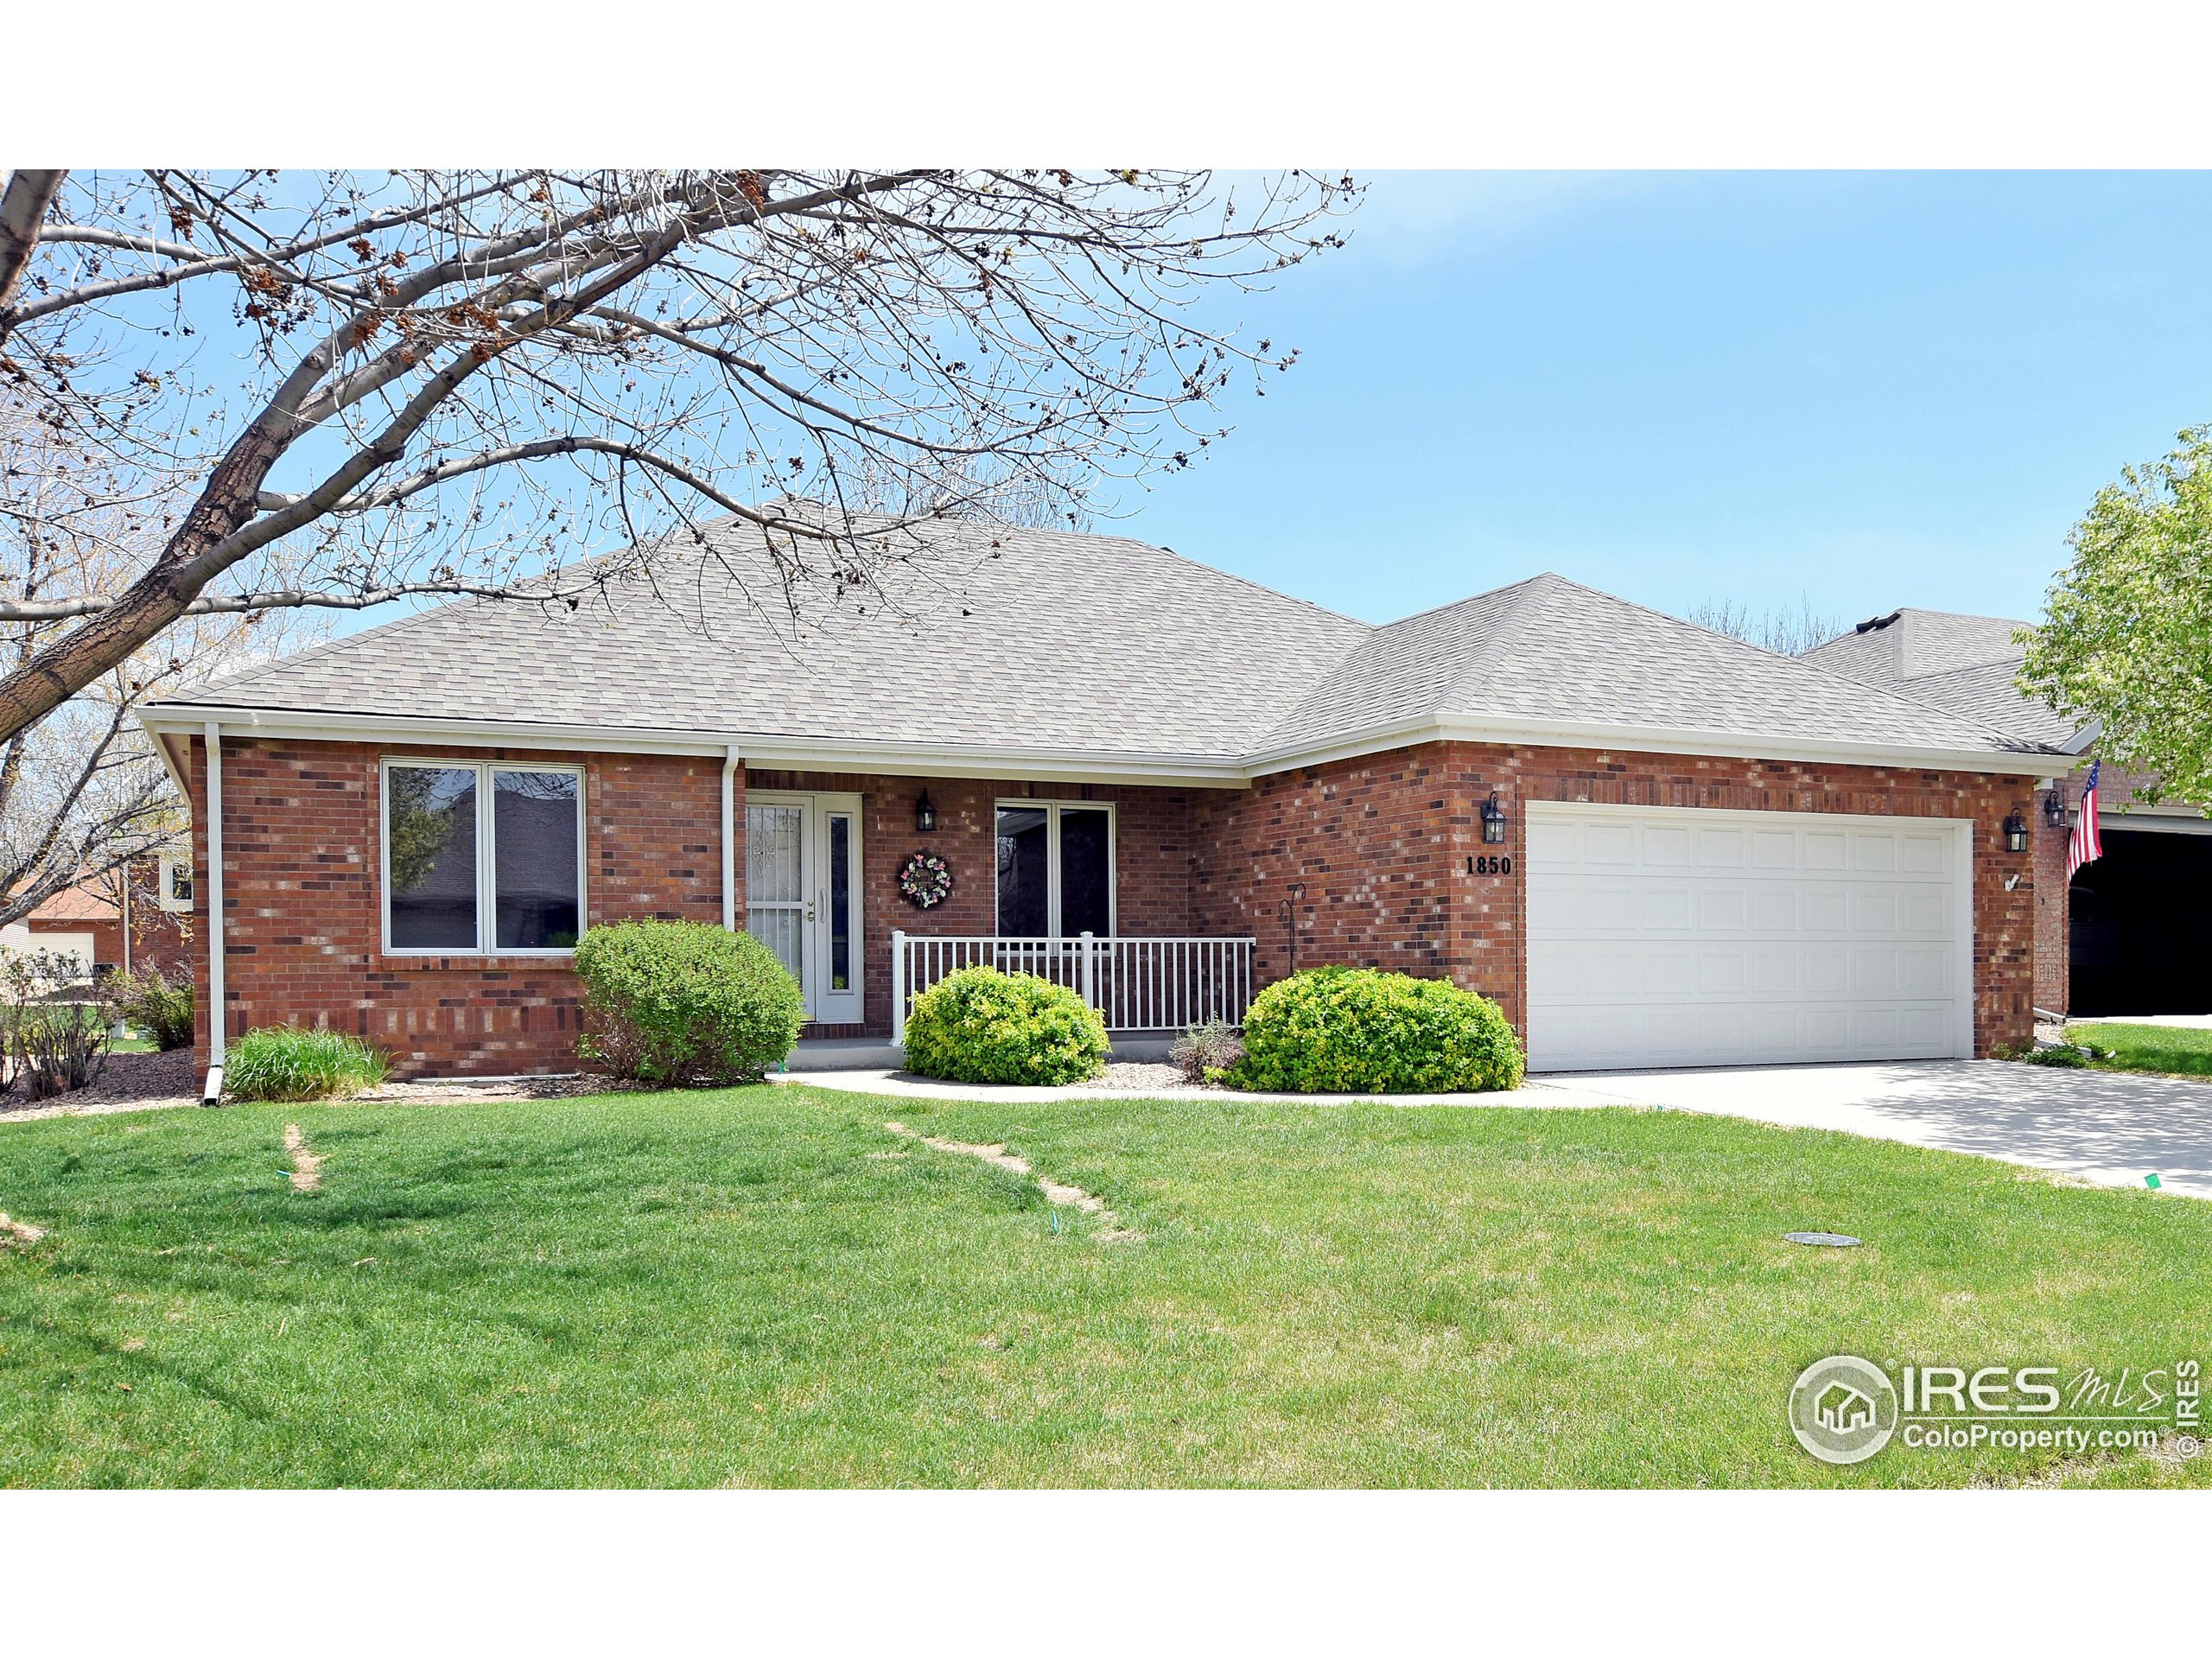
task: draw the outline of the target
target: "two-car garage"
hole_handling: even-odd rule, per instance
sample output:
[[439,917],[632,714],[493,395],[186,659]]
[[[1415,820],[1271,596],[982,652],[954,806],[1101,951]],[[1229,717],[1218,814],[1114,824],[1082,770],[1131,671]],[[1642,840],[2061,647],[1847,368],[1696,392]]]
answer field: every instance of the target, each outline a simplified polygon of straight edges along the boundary
[[1960,820],[1533,802],[1527,806],[1528,1044],[1532,1071],[1906,1059],[1973,1054],[1971,824]]

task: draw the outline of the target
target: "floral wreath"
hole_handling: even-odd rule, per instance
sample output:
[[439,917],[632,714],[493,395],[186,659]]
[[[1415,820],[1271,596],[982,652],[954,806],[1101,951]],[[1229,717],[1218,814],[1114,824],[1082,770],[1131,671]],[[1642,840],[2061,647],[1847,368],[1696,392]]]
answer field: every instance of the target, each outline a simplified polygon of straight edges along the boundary
[[911,855],[901,868],[899,878],[899,891],[908,901],[925,911],[944,903],[952,892],[954,880],[950,868],[943,857],[932,852],[918,851]]

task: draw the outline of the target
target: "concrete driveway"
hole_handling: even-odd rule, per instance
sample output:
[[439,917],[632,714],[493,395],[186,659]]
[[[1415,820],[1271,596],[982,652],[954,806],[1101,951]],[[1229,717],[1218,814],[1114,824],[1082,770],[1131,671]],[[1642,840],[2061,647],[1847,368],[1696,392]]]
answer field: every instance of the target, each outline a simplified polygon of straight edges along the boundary
[[1733,1116],[1784,1125],[1825,1128],[2000,1159],[2077,1176],[2100,1184],[2140,1188],[2149,1173],[2158,1173],[2164,1190],[2212,1198],[2212,1083],[1986,1061],[1949,1060],[1864,1065],[1560,1075],[1535,1080],[1632,1103]]

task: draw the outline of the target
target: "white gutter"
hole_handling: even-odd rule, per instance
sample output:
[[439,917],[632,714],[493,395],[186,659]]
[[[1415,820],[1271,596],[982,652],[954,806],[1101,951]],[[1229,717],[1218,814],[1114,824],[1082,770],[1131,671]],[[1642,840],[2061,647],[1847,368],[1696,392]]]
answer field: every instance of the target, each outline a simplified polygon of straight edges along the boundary
[[1573,747],[1616,753],[1656,753],[1883,766],[1893,769],[1966,771],[1979,772],[2031,772],[2047,769],[2052,758],[2049,753],[1859,743],[1821,738],[1774,738],[1694,728],[1542,720],[1507,720],[1448,715],[1414,721],[1370,727],[1325,742],[1290,746],[1247,757],[1243,763],[1248,777],[1440,741],[1538,747]]
[[734,797],[734,778],[741,759],[737,745],[728,745],[721,776],[721,841],[722,923],[725,931],[735,931],[735,819]]
[[212,1099],[220,1096],[220,1074],[225,1062],[226,951],[223,886],[223,822],[221,727],[218,721],[210,720],[205,724],[207,867],[206,880],[208,951],[209,1075],[204,1097]]
[[1101,753],[1009,745],[902,743],[741,733],[679,733],[659,728],[631,728],[241,709],[168,703],[141,713],[142,724],[155,736],[215,721],[271,739],[454,747],[488,747],[726,757],[734,747],[753,769],[876,772],[918,777],[1001,777],[1055,782],[1239,788],[1270,773],[1433,741],[1451,741],[1992,773],[2048,771],[2049,753],[1855,742],[1814,737],[1766,737],[1696,728],[1446,715],[1370,727],[1323,741],[1291,745],[1238,757]]
[[1170,786],[1243,787],[1249,776],[1233,758],[1166,754],[1109,754],[1077,750],[969,744],[887,744],[877,740],[843,740],[728,732],[673,732],[667,728],[484,721],[235,709],[220,706],[169,703],[140,712],[141,724],[155,737],[217,719],[234,732],[285,741],[365,741],[445,747],[491,747],[724,758],[734,746],[752,769],[871,772],[922,777],[1008,777],[1055,782],[1125,782]]

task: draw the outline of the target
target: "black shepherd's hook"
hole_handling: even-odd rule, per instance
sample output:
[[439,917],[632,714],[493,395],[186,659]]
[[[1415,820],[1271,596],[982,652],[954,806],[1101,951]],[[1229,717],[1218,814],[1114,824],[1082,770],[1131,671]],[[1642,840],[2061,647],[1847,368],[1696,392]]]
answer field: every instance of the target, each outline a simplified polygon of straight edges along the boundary
[[1296,946],[1297,931],[1294,906],[1303,899],[1306,886],[1302,882],[1288,883],[1289,897],[1279,902],[1279,914],[1285,923],[1288,939],[1288,970],[1293,975],[1296,970]]

